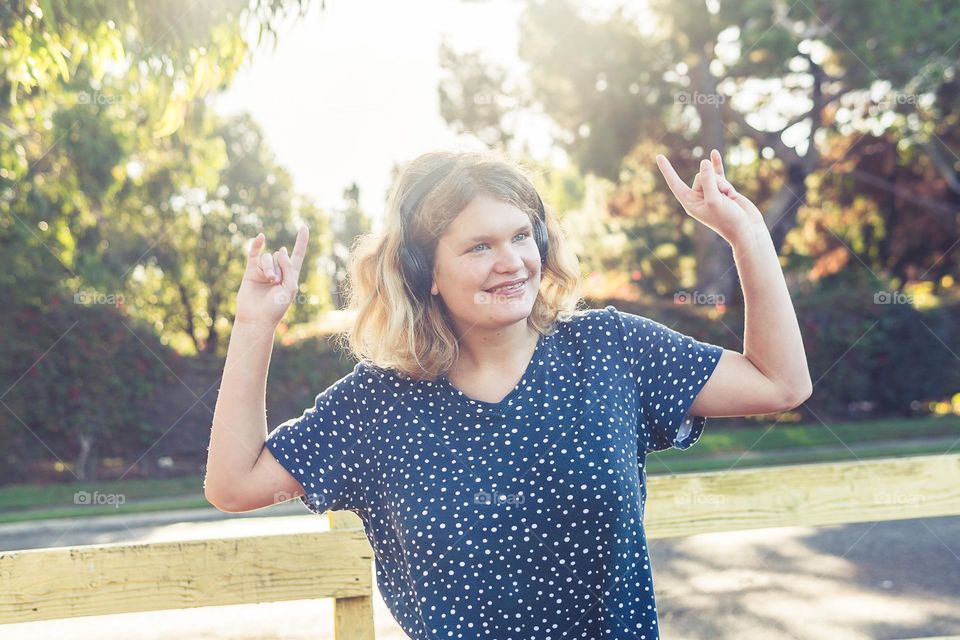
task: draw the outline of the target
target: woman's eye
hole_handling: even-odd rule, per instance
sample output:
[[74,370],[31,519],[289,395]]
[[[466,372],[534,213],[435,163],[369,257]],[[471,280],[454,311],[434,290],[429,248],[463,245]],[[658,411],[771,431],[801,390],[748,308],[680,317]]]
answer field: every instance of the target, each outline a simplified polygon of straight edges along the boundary
[[[474,253],[477,248],[487,246],[487,243],[481,243],[472,247],[470,251]],[[525,232],[522,232],[513,237],[516,238],[522,236],[526,239],[526,237],[529,237],[529,234]]]

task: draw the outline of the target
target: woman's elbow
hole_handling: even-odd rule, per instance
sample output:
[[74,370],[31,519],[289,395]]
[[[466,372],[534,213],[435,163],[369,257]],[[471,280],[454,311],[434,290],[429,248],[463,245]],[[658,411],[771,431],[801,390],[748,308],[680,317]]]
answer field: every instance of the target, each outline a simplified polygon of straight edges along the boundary
[[787,399],[788,409],[793,409],[802,404],[811,397],[813,388],[812,382],[808,379],[807,381],[801,384],[792,386],[787,394],[788,400]]
[[205,482],[204,487],[204,497],[211,506],[224,513],[237,513],[239,512],[234,503],[233,498],[224,491],[220,491],[215,489]]

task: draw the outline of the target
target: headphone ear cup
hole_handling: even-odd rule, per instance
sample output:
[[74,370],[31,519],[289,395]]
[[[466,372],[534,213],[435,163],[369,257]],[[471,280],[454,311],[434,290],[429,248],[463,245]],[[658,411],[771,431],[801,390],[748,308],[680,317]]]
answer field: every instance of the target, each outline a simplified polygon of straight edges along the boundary
[[417,278],[418,264],[417,260],[406,244],[402,244],[399,251],[400,265],[405,279],[409,287],[416,296],[419,292],[419,279]]
[[542,263],[546,262],[549,247],[548,234],[544,219],[537,217],[534,223],[534,235],[535,241],[538,247]]
[[405,244],[400,248],[401,262],[404,270],[404,274],[414,290],[415,294],[422,297],[429,289],[432,279],[432,273],[421,251],[416,247],[410,247]]

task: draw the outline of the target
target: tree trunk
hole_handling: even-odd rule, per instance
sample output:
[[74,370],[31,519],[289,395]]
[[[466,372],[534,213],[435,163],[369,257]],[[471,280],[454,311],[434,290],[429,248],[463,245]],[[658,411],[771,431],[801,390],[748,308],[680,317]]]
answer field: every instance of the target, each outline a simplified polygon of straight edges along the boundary
[[[697,292],[709,295],[728,304],[738,295],[738,282],[731,248],[721,236],[705,225],[696,222],[694,237],[697,277]],[[709,158],[710,149],[717,149],[722,156],[725,150],[724,124],[722,103],[723,97],[718,93],[717,80],[709,71],[710,56],[707,49],[712,48],[713,42],[704,46],[704,55],[700,56],[698,64],[693,67],[691,75],[695,91],[692,98],[701,122],[700,143],[703,148],[703,156]]]
[[184,307],[184,311],[187,327],[188,334],[191,338],[197,351],[202,352],[203,350],[197,335],[188,291],[182,283],[178,283],[178,289],[182,306]]
[[764,218],[772,237],[775,249],[779,255],[788,232],[795,227],[799,208],[805,203],[806,191],[805,179],[808,172],[802,164],[787,164],[786,179],[784,184],[771,200],[767,208],[767,214]]
[[94,453],[95,436],[90,435],[80,432],[78,436],[80,447],[80,451],[75,461],[75,468],[77,477],[81,480],[92,480],[96,479],[96,463],[97,459]]
[[209,354],[216,354],[219,343],[220,334],[217,329],[217,320],[219,311],[220,299],[219,295],[214,293],[210,295],[207,312],[209,317],[213,319],[204,345],[204,351]]

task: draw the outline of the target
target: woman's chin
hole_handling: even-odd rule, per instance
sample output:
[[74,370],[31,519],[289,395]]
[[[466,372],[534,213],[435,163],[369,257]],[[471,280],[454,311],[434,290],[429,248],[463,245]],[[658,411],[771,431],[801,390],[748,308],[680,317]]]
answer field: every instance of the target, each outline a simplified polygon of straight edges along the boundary
[[481,306],[489,316],[502,319],[506,321],[514,321],[525,318],[530,314],[533,306],[533,299],[527,296],[502,300]]

